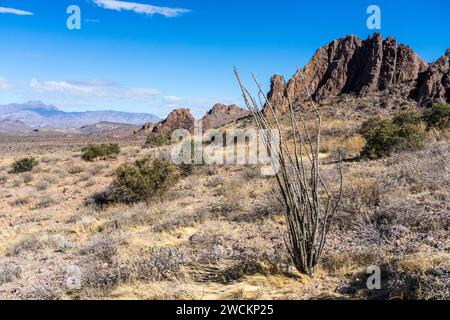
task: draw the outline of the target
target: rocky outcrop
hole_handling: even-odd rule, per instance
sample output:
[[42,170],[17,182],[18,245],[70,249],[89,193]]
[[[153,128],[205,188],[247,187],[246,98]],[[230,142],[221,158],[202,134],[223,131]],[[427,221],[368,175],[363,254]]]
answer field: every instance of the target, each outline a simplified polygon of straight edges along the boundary
[[151,122],[147,122],[149,123],[145,123],[142,127],[141,130],[148,132],[150,132],[154,129],[155,125],[155,124]]
[[194,132],[195,118],[191,113],[189,109],[184,108],[180,108],[172,111],[167,117],[167,118],[155,125],[152,132],[156,133],[171,134],[173,130],[180,129],[185,129],[192,133]]
[[204,129],[214,128],[218,128],[230,123],[247,116],[249,114],[248,111],[235,105],[227,105],[219,103],[213,106],[211,110],[210,109],[202,119],[202,125]]
[[[422,105],[429,105],[430,100],[435,101],[443,98],[449,101],[448,85],[449,79],[449,52],[435,64],[429,65],[422,59],[408,46],[399,43],[391,37],[385,39],[377,33],[363,41],[352,35],[336,40],[317,50],[312,59],[303,69],[299,69],[293,77],[286,83],[282,76],[276,74],[271,80],[271,87],[268,97],[269,102],[273,105],[277,112],[283,113],[287,111],[288,106],[287,95],[295,107],[311,97],[317,102],[343,94],[351,94],[359,96],[366,96],[376,92],[385,91],[394,92],[405,99],[413,98],[416,94],[417,101]],[[264,108],[264,112],[268,114],[268,108]]]
[[435,103],[450,103],[450,49],[448,49],[444,56],[431,65],[428,69],[419,79],[416,99],[418,100],[419,104],[428,107]]

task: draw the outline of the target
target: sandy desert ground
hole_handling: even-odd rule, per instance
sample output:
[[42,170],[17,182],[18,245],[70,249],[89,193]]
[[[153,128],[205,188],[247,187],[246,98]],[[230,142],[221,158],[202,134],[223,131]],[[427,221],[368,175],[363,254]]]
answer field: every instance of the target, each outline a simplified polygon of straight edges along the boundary
[[[402,152],[385,159],[343,162],[344,184],[343,201],[335,219],[324,254],[313,278],[299,274],[291,264],[285,246],[285,230],[283,210],[271,193],[276,179],[262,176],[257,166],[196,166],[163,196],[150,202],[131,205],[119,204],[101,208],[89,201],[93,195],[107,188],[117,167],[145,156],[165,157],[169,147],[144,147],[145,139],[131,134],[116,141],[107,137],[92,139],[83,135],[48,137],[40,135],[16,137],[2,136],[0,162],[0,299],[334,299],[386,299],[449,298],[450,243],[449,235],[450,176],[448,167],[450,154],[449,135],[444,133],[429,133],[425,149],[412,152]],[[340,115],[324,122],[323,156],[330,158],[338,145],[343,146],[348,156],[356,155],[364,143],[354,129],[364,120],[357,116],[344,121]],[[122,151],[117,157],[89,162],[81,160],[80,147],[96,142],[119,142]],[[12,162],[25,155],[32,155],[40,162],[32,171],[18,174],[8,173]],[[382,290],[368,290],[366,286],[368,265],[379,265],[382,271]],[[328,164],[322,168],[333,189],[337,185],[335,164]],[[80,283],[71,287],[72,278],[80,277]]]

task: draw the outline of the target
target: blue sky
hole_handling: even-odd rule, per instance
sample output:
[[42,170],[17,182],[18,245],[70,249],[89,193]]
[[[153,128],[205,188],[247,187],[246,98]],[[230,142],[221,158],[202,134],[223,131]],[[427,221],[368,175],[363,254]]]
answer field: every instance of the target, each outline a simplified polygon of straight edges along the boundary
[[[337,38],[350,34],[365,38],[374,32],[366,27],[366,9],[371,3],[381,7],[381,33],[385,36],[391,35],[410,46],[427,61],[437,60],[450,45],[450,25],[448,21],[450,0],[409,1],[383,1],[371,0],[330,1],[200,0],[134,0],[135,4],[113,0],[0,0],[0,104],[38,100],[53,104],[67,111],[107,109],[152,113],[163,117],[175,106],[189,107],[199,117],[216,102],[241,103],[240,93],[232,72],[232,66],[236,65],[244,76],[254,71],[267,89],[271,75],[278,72],[288,78],[311,58],[317,48]],[[81,30],[70,30],[66,27],[67,7],[74,4],[81,8]]]

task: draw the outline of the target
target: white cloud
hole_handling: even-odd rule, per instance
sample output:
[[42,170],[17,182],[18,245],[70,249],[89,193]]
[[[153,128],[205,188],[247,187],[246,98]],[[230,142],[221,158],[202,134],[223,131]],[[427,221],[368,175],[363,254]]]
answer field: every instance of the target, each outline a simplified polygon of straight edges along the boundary
[[157,13],[166,17],[176,17],[184,13],[190,12],[190,10],[181,8],[173,8],[156,6],[148,4],[143,4],[139,3],[122,1],[116,0],[92,0],[96,5],[107,9],[119,11],[125,10],[129,11],[133,11],[137,13],[152,15]]
[[0,91],[5,91],[10,89],[11,88],[11,84],[5,79],[4,78],[0,78]]
[[35,14],[31,12],[18,9],[4,7],[0,7],[0,13],[5,13],[19,15],[33,15]]
[[160,94],[159,90],[152,88],[129,88],[113,82],[101,81],[90,81],[86,82],[72,81],[48,81],[40,82],[36,79],[32,79],[29,86],[35,91],[41,93],[52,93],[72,96],[77,97],[120,99],[138,100],[143,99],[148,99]]

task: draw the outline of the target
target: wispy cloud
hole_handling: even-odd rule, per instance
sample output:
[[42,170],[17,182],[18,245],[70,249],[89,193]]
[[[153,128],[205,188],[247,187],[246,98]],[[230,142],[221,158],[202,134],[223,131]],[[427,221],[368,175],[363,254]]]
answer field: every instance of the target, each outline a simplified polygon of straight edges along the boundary
[[53,93],[78,97],[102,98],[115,99],[140,100],[152,98],[160,93],[159,89],[149,88],[130,88],[113,82],[101,81],[89,81],[85,82],[75,81],[48,81],[40,82],[36,79],[32,79],[29,86],[35,91],[41,93]]
[[125,10],[148,15],[158,14],[162,15],[166,17],[176,17],[184,13],[187,13],[191,11],[190,9],[164,7],[147,4],[138,3],[115,0],[92,0],[96,5],[107,9],[119,11]]
[[0,91],[4,91],[8,90],[12,87],[10,83],[5,79],[4,78],[0,78]]
[[33,15],[35,14],[31,12],[18,9],[4,7],[0,7],[0,13],[5,13],[19,15]]

